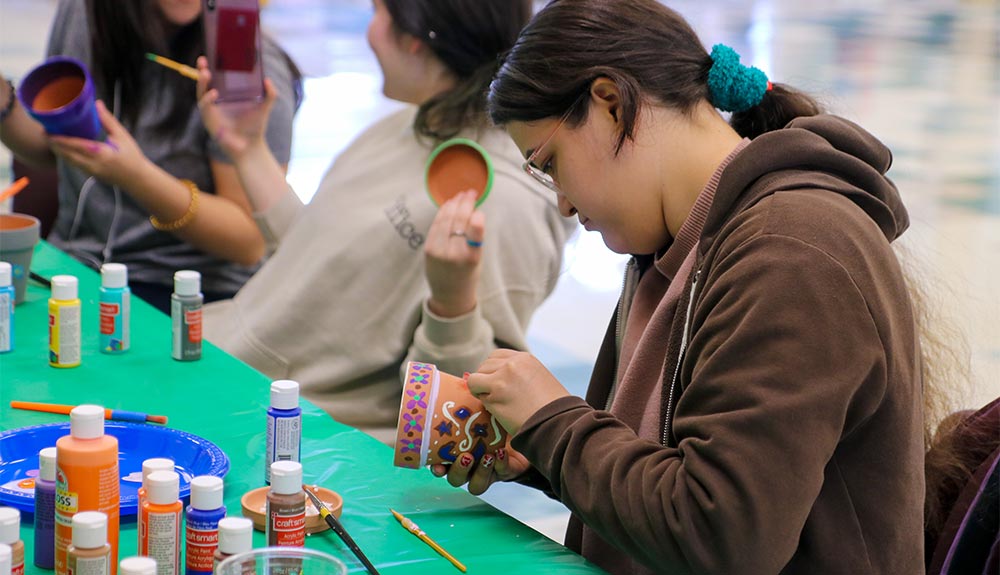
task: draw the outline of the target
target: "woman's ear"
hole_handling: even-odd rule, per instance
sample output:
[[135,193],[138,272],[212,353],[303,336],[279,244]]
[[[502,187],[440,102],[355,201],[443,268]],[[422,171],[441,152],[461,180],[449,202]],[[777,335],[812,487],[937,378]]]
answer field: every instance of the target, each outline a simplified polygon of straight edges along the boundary
[[428,49],[427,45],[419,38],[408,33],[403,33],[401,40],[402,45],[406,52],[411,55],[419,55]]
[[604,77],[599,77],[593,81],[590,88],[591,106],[593,111],[608,118],[617,126],[620,120],[621,93],[617,84],[611,79]]

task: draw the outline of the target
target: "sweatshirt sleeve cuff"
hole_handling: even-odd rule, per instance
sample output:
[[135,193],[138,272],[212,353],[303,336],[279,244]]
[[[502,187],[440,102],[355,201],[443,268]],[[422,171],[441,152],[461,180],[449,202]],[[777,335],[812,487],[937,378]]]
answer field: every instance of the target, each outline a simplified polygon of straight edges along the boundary
[[423,304],[423,314],[422,325],[425,336],[430,343],[436,346],[442,347],[457,343],[470,341],[477,336],[477,331],[481,317],[481,311],[478,305],[471,311],[461,316],[446,318],[435,314],[431,311],[427,299]]
[[270,252],[273,251],[287,233],[303,209],[304,205],[297,195],[290,188],[279,200],[265,211],[254,213],[254,218],[265,239]]
[[[555,430],[552,426],[569,425],[572,421],[561,421],[568,418],[569,420],[576,419],[571,415],[561,417],[569,412],[583,408],[580,414],[592,411],[592,407],[582,398],[570,395],[555,399],[541,408],[526,420],[519,431],[511,440],[511,445],[518,451],[528,456],[530,460],[534,461],[529,454],[534,443],[533,439],[541,435],[546,435]],[[539,451],[535,445],[534,451]]]

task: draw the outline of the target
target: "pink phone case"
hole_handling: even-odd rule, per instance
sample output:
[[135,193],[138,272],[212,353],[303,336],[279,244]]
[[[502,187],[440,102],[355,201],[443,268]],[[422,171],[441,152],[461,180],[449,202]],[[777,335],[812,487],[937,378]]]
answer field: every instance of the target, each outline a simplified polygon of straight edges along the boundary
[[203,0],[206,55],[212,75],[212,87],[219,91],[219,102],[231,102],[262,101],[264,97],[264,75],[262,63],[258,0]]

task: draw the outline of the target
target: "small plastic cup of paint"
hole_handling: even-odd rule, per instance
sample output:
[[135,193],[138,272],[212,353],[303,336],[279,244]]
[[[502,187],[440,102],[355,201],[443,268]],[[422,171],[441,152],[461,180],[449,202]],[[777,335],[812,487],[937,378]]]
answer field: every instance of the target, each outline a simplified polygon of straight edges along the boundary
[[485,201],[491,189],[494,177],[494,167],[489,154],[480,144],[465,138],[455,138],[443,142],[433,150],[426,164],[425,180],[428,193],[433,202],[439,207],[455,196],[470,189],[478,191],[476,207]]
[[87,67],[79,59],[63,56],[55,56],[47,59],[28,73],[24,78],[18,91],[18,98],[30,115],[42,124],[46,132],[53,135],[63,135],[95,140],[101,135],[102,130],[96,107],[95,88]]

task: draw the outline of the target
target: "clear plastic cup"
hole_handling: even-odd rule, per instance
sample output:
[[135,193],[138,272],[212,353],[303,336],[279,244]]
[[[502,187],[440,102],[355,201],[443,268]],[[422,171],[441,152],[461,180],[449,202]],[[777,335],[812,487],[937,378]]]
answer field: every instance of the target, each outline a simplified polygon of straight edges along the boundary
[[293,547],[266,547],[231,556],[222,561],[216,570],[214,575],[347,575],[347,568],[343,562],[328,554],[308,549]]

